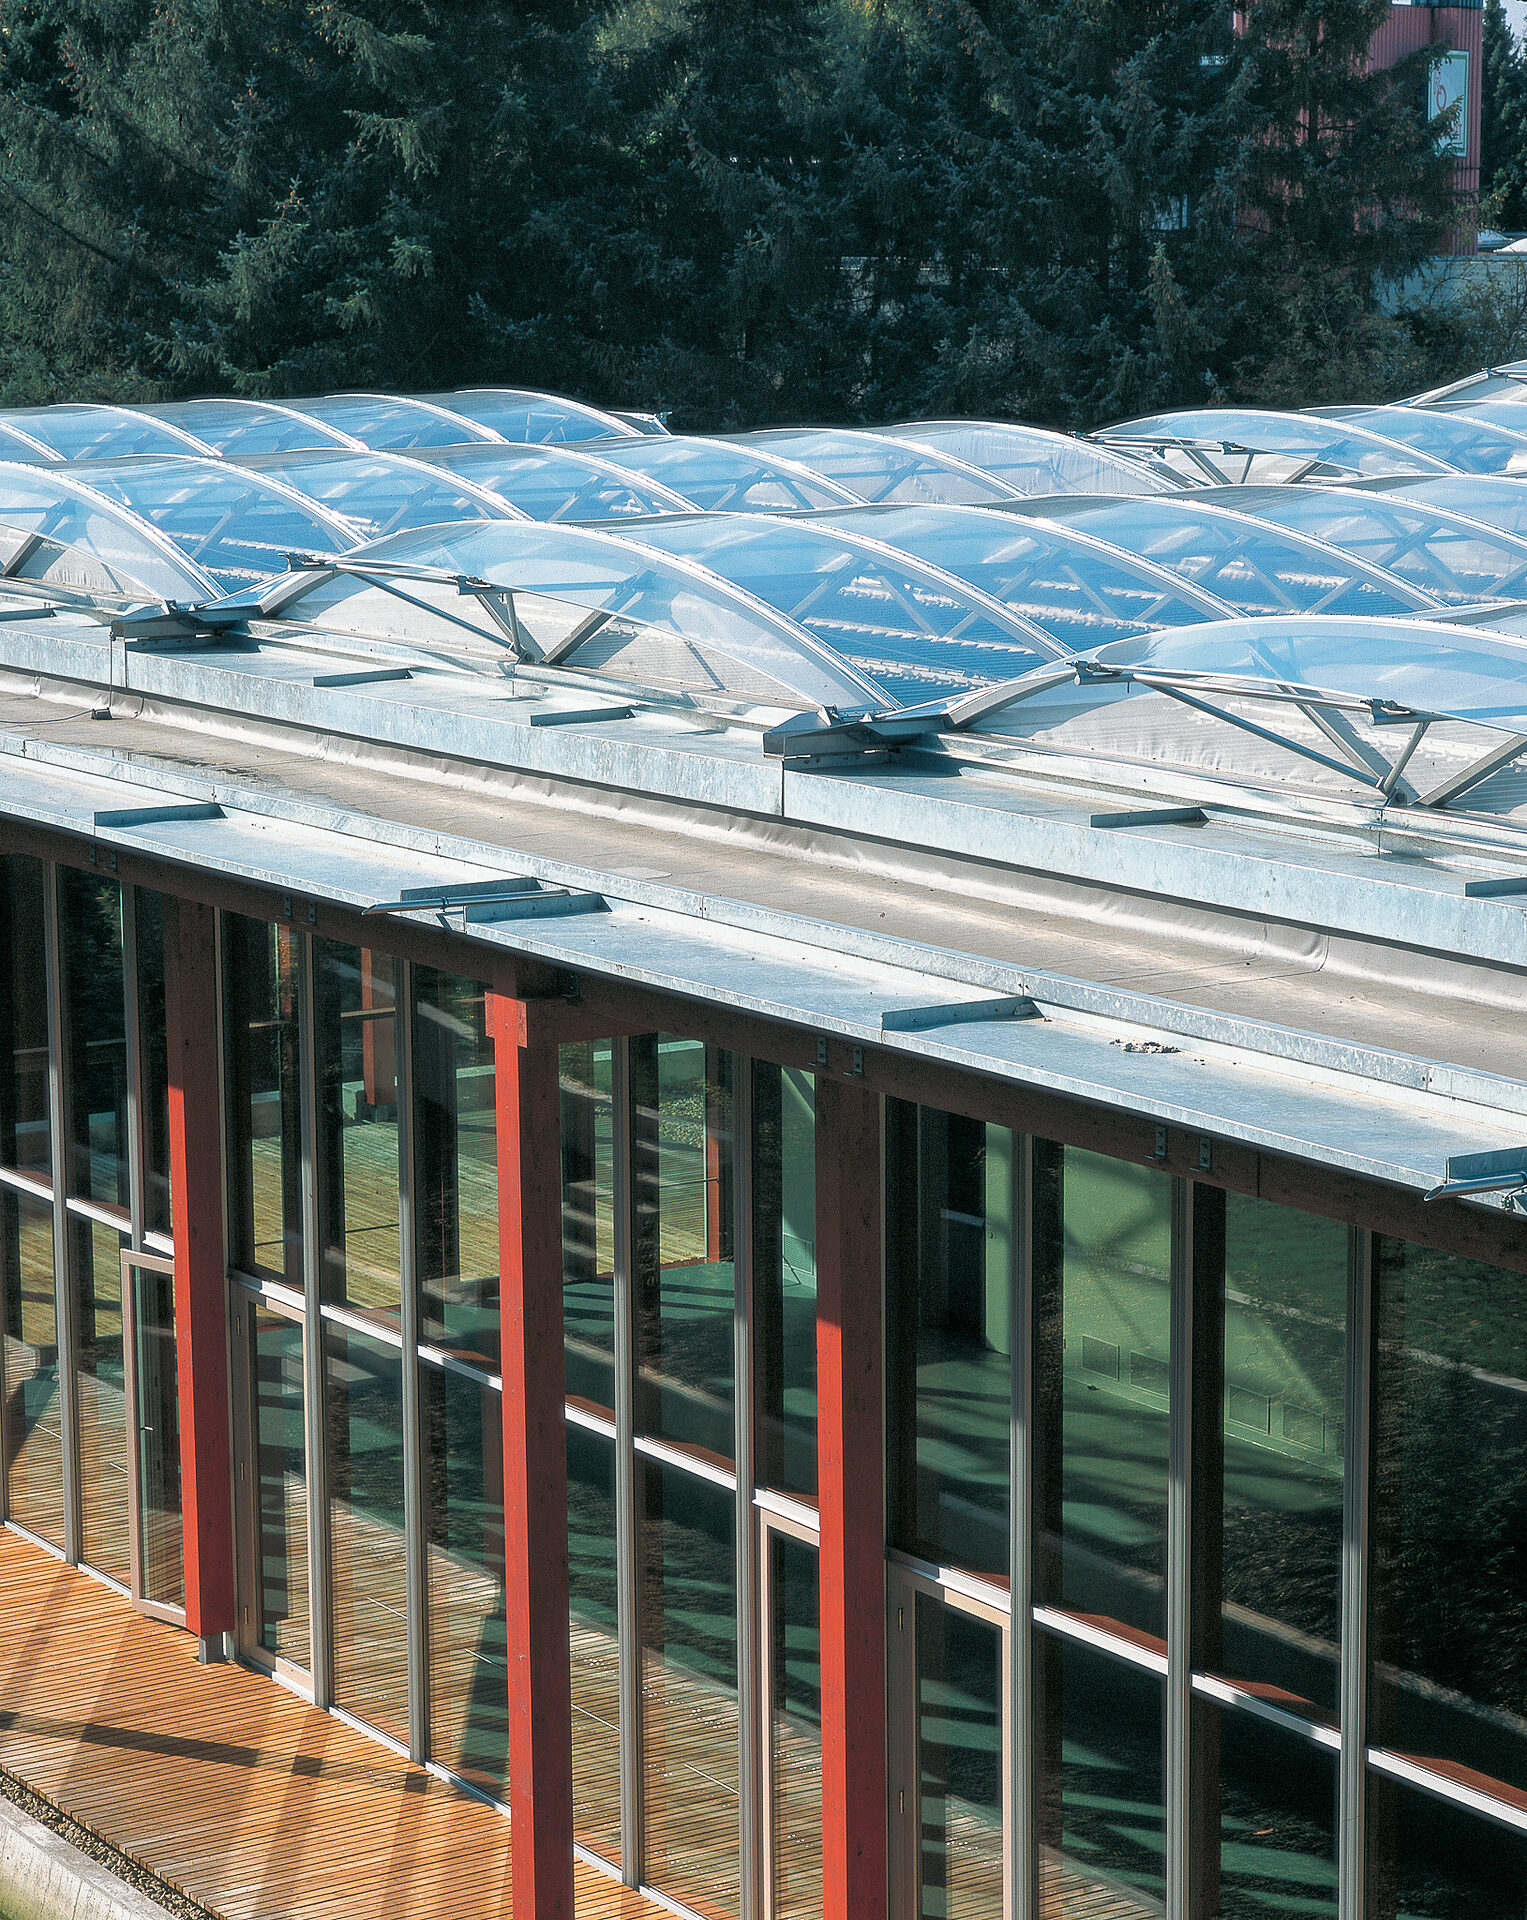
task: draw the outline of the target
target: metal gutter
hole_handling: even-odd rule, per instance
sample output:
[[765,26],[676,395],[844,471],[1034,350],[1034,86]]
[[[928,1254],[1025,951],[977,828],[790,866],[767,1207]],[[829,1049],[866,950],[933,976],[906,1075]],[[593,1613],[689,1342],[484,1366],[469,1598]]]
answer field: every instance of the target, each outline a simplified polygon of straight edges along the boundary
[[931,755],[851,772],[801,772],[763,758],[755,732],[676,723],[671,713],[556,727],[531,726],[533,706],[496,675],[416,673],[411,681],[315,688],[312,667],[286,647],[278,657],[209,647],[191,652],[107,641],[101,629],[75,622],[0,622],[0,668],[228,715],[231,731],[250,722],[370,742],[384,748],[694,805],[726,814],[786,822],[1074,881],[1514,968],[1527,968],[1527,915],[1511,895],[1467,897],[1465,874],[1331,845],[1218,811],[1206,826],[1093,827],[1091,803],[1038,795],[1010,773],[979,773]]
[[[609,912],[543,921],[481,922],[426,908],[413,917],[479,943],[537,956],[603,978],[727,1006],[816,1032],[1108,1106],[1423,1192],[1437,1185],[1454,1157],[1519,1148],[1527,1131],[1527,1084],[1176,1007],[1161,1002],[814,923],[658,888],[673,903],[633,899],[641,883],[564,866],[556,877],[603,893]],[[291,806],[208,783],[141,779],[150,770],[75,753],[74,766],[13,737],[0,763],[0,813],[176,863],[354,907],[393,898],[403,882],[445,888],[558,865],[492,849],[492,867],[460,858],[468,849],[434,835],[432,848],[402,845],[393,825],[341,814],[324,826],[281,817]],[[146,805],[155,792],[218,802],[217,817]],[[1016,1018],[1011,1004],[988,1010],[974,1006],[995,992],[1034,1000],[1038,1017]],[[124,814],[124,789],[158,816],[110,826],[101,816]],[[904,1025],[908,1009],[942,1008],[945,1025]],[[1483,1196],[1469,1204],[1501,1205],[1500,1196]]]

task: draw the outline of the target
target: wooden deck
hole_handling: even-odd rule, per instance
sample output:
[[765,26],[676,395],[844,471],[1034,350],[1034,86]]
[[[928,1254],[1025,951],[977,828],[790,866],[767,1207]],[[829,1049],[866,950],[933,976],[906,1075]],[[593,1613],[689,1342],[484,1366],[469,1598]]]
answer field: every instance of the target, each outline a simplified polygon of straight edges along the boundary
[[[503,1920],[512,1914],[510,1828],[504,1816],[407,1763],[271,1681],[235,1665],[199,1667],[190,1636],[136,1614],[116,1593],[0,1528],[0,1764],[142,1865],[229,1920],[393,1920],[397,1914]],[[579,1864],[576,1901],[578,1920],[661,1920],[658,1907]]]

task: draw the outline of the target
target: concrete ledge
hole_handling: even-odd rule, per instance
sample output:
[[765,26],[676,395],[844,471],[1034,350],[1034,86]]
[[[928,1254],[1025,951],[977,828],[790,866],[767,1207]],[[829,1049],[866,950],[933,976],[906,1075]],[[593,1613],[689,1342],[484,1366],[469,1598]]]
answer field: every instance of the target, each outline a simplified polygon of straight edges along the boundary
[[8,1920],[167,1920],[166,1910],[48,1828],[35,1821],[10,1802],[0,1798],[0,1913]]

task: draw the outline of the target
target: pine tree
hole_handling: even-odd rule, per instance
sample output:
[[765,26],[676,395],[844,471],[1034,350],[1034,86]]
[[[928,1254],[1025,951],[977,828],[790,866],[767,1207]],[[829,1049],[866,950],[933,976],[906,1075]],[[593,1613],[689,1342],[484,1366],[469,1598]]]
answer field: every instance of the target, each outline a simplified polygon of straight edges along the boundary
[[1490,225],[1511,230],[1527,227],[1527,62],[1506,17],[1500,0],[1486,0],[1483,25],[1481,192],[1484,217]]

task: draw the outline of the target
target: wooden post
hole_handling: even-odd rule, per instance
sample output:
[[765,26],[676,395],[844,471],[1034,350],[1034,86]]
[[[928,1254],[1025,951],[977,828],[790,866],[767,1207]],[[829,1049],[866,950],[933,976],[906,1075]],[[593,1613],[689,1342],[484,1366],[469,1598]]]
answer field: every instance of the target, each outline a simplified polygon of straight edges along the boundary
[[831,1920],[869,1920],[887,1910],[887,1729],[885,1699],[884,1444],[882,1400],[882,1173],[880,1097],[859,1083],[824,1069],[816,1079],[816,1161],[821,1673],[824,1914]]
[[567,1500],[558,1053],[555,1040],[538,1028],[536,1004],[490,991],[487,1010],[494,1043],[499,1201],[506,1602],[509,1679],[508,1754],[515,1920],[573,1920],[573,1841]]
[[166,894],[164,904],[169,1133],[186,1611],[188,1629],[201,1640],[203,1657],[220,1657],[219,1636],[234,1629],[236,1619],[230,1450],[230,1424],[215,957],[216,915],[210,907]]

